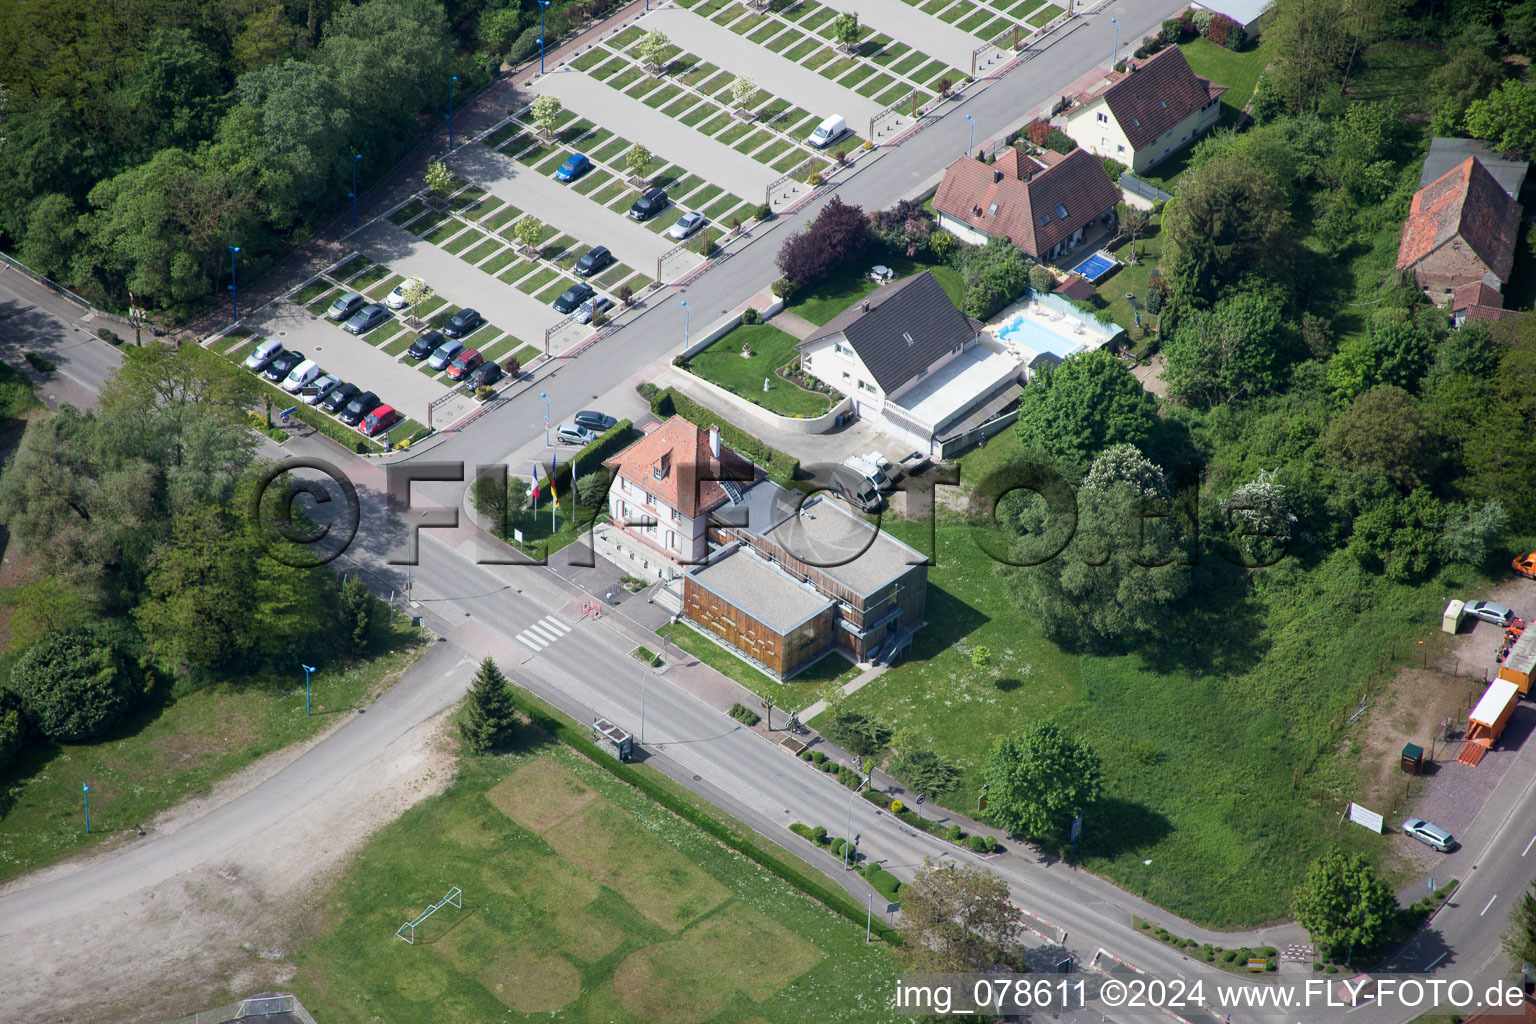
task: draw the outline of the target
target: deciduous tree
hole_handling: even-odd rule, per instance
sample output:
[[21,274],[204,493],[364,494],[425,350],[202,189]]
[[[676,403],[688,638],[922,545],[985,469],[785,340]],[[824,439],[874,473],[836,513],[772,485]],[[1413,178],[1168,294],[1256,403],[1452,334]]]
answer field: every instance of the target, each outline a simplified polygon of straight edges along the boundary
[[1475,137],[1485,140],[1506,155],[1528,155],[1536,151],[1536,90],[1522,80],[1509,80],[1499,90],[1469,104],[1464,121],[1465,129]]
[[1390,933],[1397,908],[1397,899],[1390,886],[1361,854],[1333,850],[1320,857],[1313,865],[1306,880],[1296,891],[1293,908],[1297,921],[1306,928],[1323,955],[1331,959],[1349,955],[1355,950],[1367,951],[1386,939]]
[[1098,756],[1085,744],[1050,723],[1038,723],[1021,734],[1004,737],[992,748],[984,769],[988,787],[988,815],[1010,833],[1035,842],[1059,848],[1068,841],[1073,819],[1089,810],[1102,794],[1102,771]]
[[1214,160],[1193,169],[1181,184],[1177,197],[1166,205],[1161,226],[1165,245],[1164,263],[1177,295],[1186,301],[1209,302],[1217,298],[1228,285],[1250,271],[1266,271],[1283,264],[1288,218],[1284,192],[1267,172],[1246,161],[1229,157]]
[[28,720],[43,736],[62,742],[80,742],[98,737],[128,713],[136,693],[135,680],[125,664],[119,641],[112,631],[81,626],[72,630],[50,633],[24,652],[12,668],[10,688],[19,698]]
[[858,12],[842,12],[831,22],[831,34],[833,39],[850,51],[858,45],[861,33],[860,20]]
[[662,55],[671,44],[669,37],[662,30],[657,29],[649,32],[636,44],[634,51],[645,65],[660,65]]
[[1221,300],[1210,310],[1195,309],[1181,319],[1166,346],[1167,368],[1164,375],[1170,394],[1186,403],[1208,408],[1238,399],[1267,395],[1281,387],[1282,369],[1292,354],[1292,336],[1283,319],[1280,307],[1264,295],[1243,291]]
[[652,153],[643,145],[635,144],[626,151],[624,160],[627,173],[634,177],[641,177],[653,159]]
[[902,911],[901,933],[917,969],[938,972],[985,972],[997,965],[1011,963],[1016,956],[1015,947],[1023,932],[1022,913],[1010,903],[1007,883],[979,865],[936,864],[926,858],[911,882],[901,887]]
[[755,83],[751,75],[747,73],[740,73],[732,82],[729,89],[733,106],[739,108],[744,106],[756,91]]
[[557,97],[549,94],[541,95],[533,101],[531,112],[534,122],[541,131],[553,134],[560,126],[559,116],[563,109],[561,102]]
[[1147,444],[1156,419],[1155,402],[1117,358],[1103,348],[1069,358],[1054,370],[1032,381],[1022,394],[1016,430],[1024,446],[1082,466],[1097,454],[1113,444],[1128,443],[1141,447]]
[[1406,391],[1393,385],[1381,385],[1361,394],[1330,426],[1327,438],[1327,450],[1336,463],[1347,469],[1366,469],[1381,474],[1398,487],[1410,489],[1430,479],[1439,460],[1440,443],[1433,432],[1426,414]]
[[1536,964],[1536,881],[1519,897],[1510,919],[1509,931],[1504,934],[1502,942],[1503,949],[1516,968],[1529,964]]
[[146,583],[147,596],[134,615],[155,652],[180,664],[204,669],[221,667],[248,653],[254,642],[256,555],[244,531],[218,507],[206,505],[183,512],[173,523],[171,541],[156,553]]

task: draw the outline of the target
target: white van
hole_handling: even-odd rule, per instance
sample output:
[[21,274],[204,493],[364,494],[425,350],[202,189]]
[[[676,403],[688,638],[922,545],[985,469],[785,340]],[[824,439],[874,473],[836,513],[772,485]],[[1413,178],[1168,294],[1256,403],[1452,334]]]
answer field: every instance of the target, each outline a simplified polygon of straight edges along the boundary
[[825,148],[843,136],[848,130],[845,118],[837,114],[826,119],[815,128],[808,138],[809,144],[820,149]]
[[289,393],[295,393],[312,382],[321,375],[321,369],[316,360],[307,359],[295,366],[281,386],[283,390]]
[[833,493],[858,509],[865,512],[878,512],[883,505],[883,498],[870,479],[861,473],[843,465],[835,468],[833,474]]
[[890,477],[884,472],[879,464],[868,457],[855,455],[847,457],[841,465],[863,476],[880,489],[888,489],[892,483]]

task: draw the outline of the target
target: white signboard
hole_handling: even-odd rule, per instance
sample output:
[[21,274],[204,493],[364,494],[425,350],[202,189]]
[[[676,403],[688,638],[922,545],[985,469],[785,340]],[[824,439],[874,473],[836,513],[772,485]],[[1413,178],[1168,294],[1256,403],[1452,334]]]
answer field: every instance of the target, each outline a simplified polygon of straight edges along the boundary
[[1382,833],[1384,823],[1382,814],[1371,811],[1356,803],[1350,803],[1349,808],[1349,819],[1377,833]]

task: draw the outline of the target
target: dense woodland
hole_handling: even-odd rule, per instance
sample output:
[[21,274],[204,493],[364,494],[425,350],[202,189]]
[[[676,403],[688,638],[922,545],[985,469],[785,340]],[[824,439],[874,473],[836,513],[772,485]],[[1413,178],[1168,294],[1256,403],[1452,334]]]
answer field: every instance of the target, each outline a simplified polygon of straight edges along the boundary
[[[463,99],[486,82],[504,58],[519,62],[535,51],[540,21],[536,0],[211,0],[205,4],[180,0],[0,0],[0,54],[5,54],[0,110],[0,247],[107,308],[125,308],[131,292],[141,306],[180,316],[210,301],[230,279],[230,245],[241,246],[241,277],[249,280],[344,207],[351,190],[355,154],[362,189],[380,178],[448,107],[448,76],[459,76],[454,94]],[[610,4],[555,1],[548,12],[550,38]]]

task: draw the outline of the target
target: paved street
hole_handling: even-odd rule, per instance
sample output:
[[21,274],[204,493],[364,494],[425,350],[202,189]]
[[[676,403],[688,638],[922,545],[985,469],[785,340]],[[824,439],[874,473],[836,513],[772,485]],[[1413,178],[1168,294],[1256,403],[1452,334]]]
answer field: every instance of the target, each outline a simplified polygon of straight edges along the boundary
[[[100,388],[121,363],[122,353],[93,334],[104,322],[5,264],[0,264],[0,358],[34,380],[39,398],[53,409],[67,403],[83,409],[93,406]],[[30,351],[43,355],[56,365],[55,372],[39,376],[25,362],[21,352]],[[116,323],[105,323],[132,344],[133,332]]]

